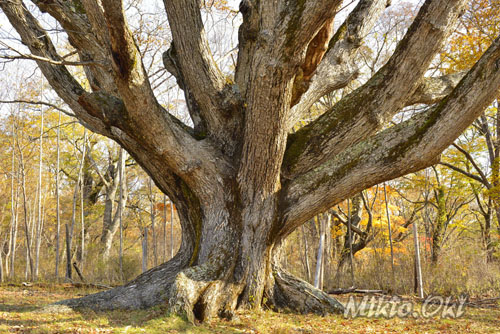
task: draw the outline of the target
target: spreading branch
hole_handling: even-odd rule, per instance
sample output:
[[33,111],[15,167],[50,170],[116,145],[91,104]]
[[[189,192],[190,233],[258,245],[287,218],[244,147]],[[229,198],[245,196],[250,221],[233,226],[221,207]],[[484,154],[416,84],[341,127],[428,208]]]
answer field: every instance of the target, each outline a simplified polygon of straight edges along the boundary
[[427,0],[420,10],[413,23],[389,60],[368,82],[341,100],[332,108],[315,121],[301,129],[295,134],[290,136],[283,171],[285,176],[289,178],[308,171],[354,144],[364,140],[378,131],[391,119],[393,115],[404,107],[405,103],[414,93],[435,55],[441,48],[443,42],[454,28],[460,13],[466,1],[462,0],[448,1],[445,5],[441,1]]
[[329,50],[322,60],[317,69],[306,92],[301,97],[299,102],[292,108],[288,124],[291,128],[302,116],[306,112],[322,97],[331,92],[345,87],[358,76],[359,70],[356,64],[357,54],[363,41],[373,27],[375,23],[389,3],[387,0],[361,0],[338,30],[329,43]]
[[370,138],[353,146],[305,174],[287,183],[284,189],[284,224],[281,234],[285,236],[303,222],[312,217],[314,213],[323,211],[362,190],[374,185],[424,168],[439,162],[439,156],[484,110],[497,96],[500,85],[500,38],[497,38],[476,64],[452,92],[443,101],[426,111],[421,113]]

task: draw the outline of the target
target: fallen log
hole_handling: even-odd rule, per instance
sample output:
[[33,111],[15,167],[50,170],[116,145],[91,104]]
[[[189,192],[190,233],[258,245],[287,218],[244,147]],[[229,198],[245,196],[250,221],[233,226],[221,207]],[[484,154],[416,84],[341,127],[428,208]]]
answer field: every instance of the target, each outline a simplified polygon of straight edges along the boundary
[[331,290],[327,293],[330,294],[336,295],[352,293],[367,294],[385,294],[386,292],[382,290],[376,290],[362,289],[352,288],[349,288],[345,289],[337,289]]

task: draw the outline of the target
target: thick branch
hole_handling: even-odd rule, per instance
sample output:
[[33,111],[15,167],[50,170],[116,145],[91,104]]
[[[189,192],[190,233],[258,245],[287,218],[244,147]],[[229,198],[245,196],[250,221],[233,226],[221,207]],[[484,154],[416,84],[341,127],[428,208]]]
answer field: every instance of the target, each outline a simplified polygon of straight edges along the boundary
[[449,1],[444,4],[440,1],[434,0],[427,0],[420,11],[407,33],[386,65],[379,70],[367,83],[343,99],[318,119],[300,130],[294,135],[290,137],[284,165],[284,174],[288,177],[303,173],[320,164],[350,146],[372,135],[384,125],[385,121],[390,120],[395,113],[401,109],[417,88],[420,80],[427,70],[436,53],[440,50],[442,43],[453,29],[465,2],[464,0],[457,0]]
[[212,56],[201,17],[199,0],[164,0],[165,7],[167,12],[177,59],[179,65],[177,77],[182,77],[184,88],[188,95],[188,100],[192,97],[198,107],[199,115],[206,124],[208,132],[218,139],[223,140],[224,134],[234,132],[234,126],[228,126],[228,118],[236,114],[239,103],[236,89],[230,85],[230,80],[225,78],[224,74],[219,69]]
[[[330,33],[333,27],[333,19],[342,1],[336,0],[307,0],[305,1],[282,1],[281,8],[285,8],[280,16],[287,18],[283,21],[286,27],[286,36],[285,44],[291,55],[303,52],[304,46],[308,46],[322,29],[326,28],[326,34],[331,36]],[[268,4],[261,4],[261,10],[269,6]],[[266,16],[266,12],[261,11],[261,15]]]
[[351,13],[332,39],[329,44],[329,50],[318,67],[316,72],[307,88],[307,92],[301,96],[300,101],[294,107],[290,115],[289,123],[289,127],[293,126],[309,108],[323,96],[335,90],[341,89],[346,86],[358,76],[358,69],[356,65],[356,55],[364,39],[389,3],[387,0],[361,0],[357,6]]
[[95,62],[99,64],[103,64],[102,68],[84,67],[90,86],[95,90],[102,89],[114,95],[116,94],[116,88],[110,67],[110,62],[109,43],[105,37],[107,32],[103,21],[97,30],[91,24],[94,15],[90,15],[94,6],[98,6],[97,2],[91,1],[94,4],[89,4],[90,0],[82,2],[86,10],[74,4],[72,1],[57,1],[35,0],[34,2],[42,12],[46,12],[59,22],[68,35],[70,44],[77,50],[79,56],[82,61]]
[[186,80],[183,75],[177,52],[173,44],[168,48],[170,49],[163,53],[163,64],[167,71],[174,76],[178,85],[184,92],[187,108],[194,126],[195,134],[199,136],[206,136],[207,130],[207,126],[201,110],[186,82]]
[[365,141],[357,144],[316,168],[288,183],[284,189],[284,227],[280,235],[285,236],[317,212],[324,211],[339,202],[370,186],[422,169],[438,162],[440,153],[450,145],[484,110],[495,98],[500,87],[500,38],[498,38],[449,96],[439,104],[409,120],[392,127]]

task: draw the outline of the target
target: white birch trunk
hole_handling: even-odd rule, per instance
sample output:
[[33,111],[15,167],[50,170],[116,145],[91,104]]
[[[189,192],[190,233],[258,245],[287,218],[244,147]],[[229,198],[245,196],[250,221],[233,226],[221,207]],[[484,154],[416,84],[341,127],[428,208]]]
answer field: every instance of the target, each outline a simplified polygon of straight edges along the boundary
[[421,267],[420,250],[418,235],[418,228],[417,221],[414,221],[413,226],[413,234],[415,253],[415,269],[417,281],[417,289],[419,297],[420,298],[424,298],[423,283]]

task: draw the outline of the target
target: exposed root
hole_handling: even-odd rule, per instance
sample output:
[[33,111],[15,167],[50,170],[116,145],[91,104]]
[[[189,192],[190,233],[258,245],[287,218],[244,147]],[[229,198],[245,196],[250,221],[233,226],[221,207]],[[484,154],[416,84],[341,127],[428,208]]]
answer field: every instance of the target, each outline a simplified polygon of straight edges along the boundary
[[83,308],[87,308],[98,311],[118,309],[142,309],[165,303],[168,297],[168,292],[177,275],[183,267],[182,261],[178,258],[175,258],[170,261],[152,269],[142,274],[132,281],[123,286],[104,291],[86,296],[81,298],[65,300],[56,303],[56,305],[64,305],[74,309]]
[[199,321],[203,321],[217,316],[227,318],[232,317],[233,311],[236,307],[237,298],[243,289],[243,285],[231,283],[225,280],[215,279],[204,266],[192,267],[178,274],[170,289],[169,304],[170,310],[175,313],[185,316],[190,322]]
[[[185,317],[189,322],[203,321],[215,317],[232,318],[235,309],[240,306],[237,301],[242,295],[245,287],[243,283],[234,282],[232,278],[232,272],[215,270],[216,266],[206,264],[180,270],[177,261],[170,261],[141,275],[127,285],[81,298],[62,301],[51,306],[46,310],[56,310],[58,306],[63,310],[79,308],[89,308],[93,310],[132,309],[138,309],[145,308],[160,304],[168,305],[170,311]],[[301,313],[314,313],[322,315],[343,312],[344,308],[338,301],[307,283],[281,270],[275,269],[271,278],[272,288],[266,289],[266,297],[263,301],[273,309],[284,309]]]
[[279,309],[286,309],[300,313],[314,313],[320,315],[325,315],[333,313],[344,313],[344,307],[341,303],[324,292],[280,269],[274,268],[273,273],[275,283],[273,289],[269,292],[270,296],[271,306],[275,306]]

